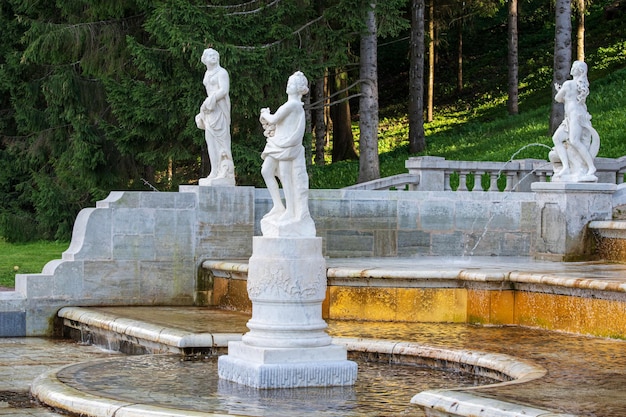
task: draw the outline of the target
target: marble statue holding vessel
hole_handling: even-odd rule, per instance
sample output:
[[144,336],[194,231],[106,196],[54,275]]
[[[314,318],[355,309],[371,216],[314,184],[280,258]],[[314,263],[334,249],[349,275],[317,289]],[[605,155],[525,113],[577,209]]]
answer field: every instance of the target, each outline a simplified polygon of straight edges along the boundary
[[231,104],[229,96],[230,84],[229,73],[220,65],[218,52],[212,48],[204,49],[201,60],[206,66],[206,70],[203,80],[207,96],[201,105],[199,112],[195,117],[197,127],[205,131],[205,136],[211,168],[210,174],[205,178],[199,180],[199,186],[235,186],[234,165],[231,150],[231,135],[230,131],[231,119]]
[[[262,236],[253,236],[253,248],[248,267],[247,291],[252,304],[252,316],[246,326],[251,330],[238,341],[228,342],[228,355],[219,357],[218,372],[220,378],[260,389],[335,386],[354,385],[357,375],[357,363],[347,360],[347,348],[334,344],[325,330],[327,325],[322,316],[322,303],[326,295],[326,266],[322,251],[322,238],[316,236],[315,226],[308,209],[308,183],[302,143],[305,123],[302,96],[308,92],[308,81],[302,72],[297,71],[289,78],[286,90],[289,99],[272,114],[268,108],[261,109],[260,120],[264,128],[267,143],[262,154],[263,160],[262,173],[272,198],[273,208],[261,220]],[[283,205],[277,178],[283,186],[285,201]]]

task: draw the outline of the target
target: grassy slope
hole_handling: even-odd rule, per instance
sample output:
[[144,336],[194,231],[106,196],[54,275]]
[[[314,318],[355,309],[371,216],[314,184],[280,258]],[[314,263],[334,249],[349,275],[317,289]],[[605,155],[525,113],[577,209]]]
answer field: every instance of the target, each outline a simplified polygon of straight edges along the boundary
[[[552,145],[551,137],[548,133],[548,122],[550,111],[550,96],[548,95],[545,102],[523,111],[519,115],[511,116],[504,115],[491,120],[486,120],[479,115],[473,116],[463,112],[451,112],[439,114],[436,120],[425,125],[427,149],[419,155],[442,156],[449,160],[501,161],[528,158],[547,159],[547,148],[535,144]],[[626,155],[626,135],[623,128],[626,124],[626,67],[591,83],[591,93],[587,100],[588,109],[593,118],[593,125],[600,134],[601,144],[599,156],[615,158]],[[406,135],[406,116],[393,119],[384,119],[380,127],[384,135],[379,141],[390,150],[380,154],[380,171],[382,177],[407,172],[403,164],[409,156]],[[356,183],[358,172],[358,161],[345,161],[331,165],[312,167],[311,188],[339,188]]]
[[[484,49],[484,41],[475,42],[482,51],[466,50],[469,57],[464,77],[474,82],[462,95],[446,92],[443,86],[436,95],[435,121],[425,124],[427,149],[419,155],[441,156],[451,160],[506,161],[513,157],[547,159],[546,147],[531,145],[536,143],[552,146],[548,125],[551,99],[553,27],[547,23],[526,28],[520,32],[520,115],[510,116],[506,113],[506,92],[502,86],[506,84],[506,46],[495,43]],[[589,65],[590,93],[587,105],[601,140],[599,157],[618,157],[626,155],[626,139],[623,128],[626,124],[626,15],[616,20],[604,21],[603,5],[597,4],[590,9],[586,22],[586,61]],[[381,110],[379,145],[381,177],[407,172],[403,164],[408,156],[408,127],[405,98],[403,94],[402,102]],[[311,167],[310,188],[339,188],[356,183],[358,174],[358,161],[345,161],[335,164]],[[500,39],[503,33],[489,33],[489,39]],[[355,126],[355,141],[358,137],[358,126]],[[478,34],[479,41],[484,34]]]

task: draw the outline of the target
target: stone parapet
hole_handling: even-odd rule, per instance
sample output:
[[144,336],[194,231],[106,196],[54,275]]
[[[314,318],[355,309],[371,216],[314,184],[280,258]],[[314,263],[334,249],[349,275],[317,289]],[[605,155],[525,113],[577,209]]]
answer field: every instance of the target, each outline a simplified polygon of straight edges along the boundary
[[[536,209],[534,193],[514,193],[482,192],[478,193],[375,191],[345,190],[311,190],[309,200],[311,214],[316,224],[317,235],[324,239],[323,255],[333,258],[354,257],[407,257],[431,255],[440,256],[525,256],[534,252]],[[257,208],[268,204],[269,198],[260,189],[256,195]]]
[[[113,192],[94,207],[82,210],[76,219],[71,243],[60,259],[49,262],[40,274],[17,274],[15,291],[4,292],[0,298],[0,321],[4,336],[51,335],[55,313],[62,307],[70,305],[204,305],[216,302],[216,294],[229,294],[225,304],[250,307],[247,297],[233,298],[234,292],[221,292],[214,277],[199,266],[208,259],[225,261],[247,259],[252,255],[253,236],[261,235],[260,219],[270,210],[272,203],[267,190],[250,187],[211,187],[183,186],[178,193],[152,192]],[[321,244],[322,256],[333,258],[410,258],[428,256],[474,257],[479,256],[532,256],[553,260],[571,260],[589,257],[593,248],[588,225],[610,220],[616,205],[626,201],[621,185],[615,198],[616,184],[533,183],[531,192],[376,191],[360,190],[309,190],[309,207]],[[246,282],[233,280],[229,285],[244,288]]]
[[532,189],[537,195],[536,205],[539,215],[536,224],[537,231],[536,252],[536,257],[560,261],[585,259],[592,255],[593,246],[589,241],[591,234],[588,230],[588,225],[593,221],[611,220],[613,210],[613,194],[617,188],[616,184],[606,183],[560,183],[532,183]]
[[16,274],[15,292],[6,292],[0,300],[0,321],[7,324],[4,336],[35,336],[52,334],[55,314],[60,308],[70,305],[94,306],[107,305],[192,305],[205,295],[197,287],[199,265],[206,258],[246,257],[250,255],[253,229],[254,188],[250,187],[181,187],[181,192],[113,192],[104,200],[97,202],[96,207],[83,209],[77,216],[70,245],[61,258],[47,263],[40,274]]

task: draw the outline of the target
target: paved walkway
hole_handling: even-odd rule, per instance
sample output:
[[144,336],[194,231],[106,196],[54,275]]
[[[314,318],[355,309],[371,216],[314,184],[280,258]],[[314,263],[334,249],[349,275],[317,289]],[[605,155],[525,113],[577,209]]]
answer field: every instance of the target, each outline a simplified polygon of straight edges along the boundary
[[49,417],[62,415],[31,401],[29,393],[31,382],[42,373],[65,365],[114,355],[119,356],[93,346],[79,346],[74,341],[39,338],[0,338],[0,416],[23,417]]

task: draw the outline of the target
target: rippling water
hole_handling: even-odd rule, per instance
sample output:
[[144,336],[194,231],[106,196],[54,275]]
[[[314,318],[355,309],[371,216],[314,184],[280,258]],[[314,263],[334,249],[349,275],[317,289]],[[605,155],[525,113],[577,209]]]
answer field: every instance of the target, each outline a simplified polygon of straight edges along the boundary
[[546,368],[548,372],[546,376],[530,383],[493,388],[481,388],[478,394],[512,402],[580,416],[597,417],[626,417],[626,341],[585,336],[514,326],[492,326],[486,327],[461,324],[429,323],[362,323],[346,321],[329,321],[329,333],[334,336],[378,338],[410,341],[455,349],[466,349],[502,353],[530,360]]
[[[507,387],[483,387],[475,394],[553,411],[588,417],[626,417],[626,341],[585,336],[513,326],[475,326],[464,324],[436,323],[409,323],[338,321],[328,320],[328,331],[332,336],[371,338],[408,341],[452,349],[465,349],[506,354],[532,361],[544,367],[548,372],[546,376],[530,383],[512,385]],[[245,314],[202,309],[204,320],[198,320],[197,309],[181,309],[172,307],[166,317],[179,317],[181,321],[180,327],[196,326],[198,331],[210,331],[225,323],[230,323],[229,331],[244,333],[247,329],[245,324],[249,317]],[[419,386],[422,377],[417,375],[418,369],[410,368],[410,372],[419,381],[408,383],[410,394],[400,399],[401,409],[396,415],[404,413],[422,413],[417,408],[406,403],[414,393],[443,386],[429,383]],[[366,382],[363,364],[357,386]],[[445,387],[455,386],[454,382],[440,382]],[[146,318],[153,314],[151,309],[145,309]],[[366,415],[360,410],[353,415]],[[125,306],[123,310],[128,315],[129,309]],[[193,372],[201,372],[194,366]],[[380,415],[394,415],[387,412]],[[106,378],[102,385],[107,385]]]
[[100,396],[146,404],[158,404],[165,407],[251,416],[391,416],[400,415],[423,416],[421,409],[409,403],[413,395],[427,389],[468,386],[493,382],[485,378],[479,379],[471,375],[407,366],[359,361],[359,371],[357,383],[352,387],[306,388],[260,390],[218,379],[217,374],[217,362],[216,357],[201,361],[182,361],[179,356],[165,355],[123,357],[71,366],[59,373],[59,379],[79,390]]

